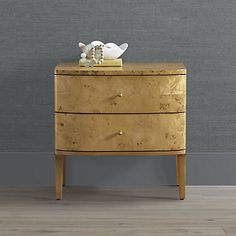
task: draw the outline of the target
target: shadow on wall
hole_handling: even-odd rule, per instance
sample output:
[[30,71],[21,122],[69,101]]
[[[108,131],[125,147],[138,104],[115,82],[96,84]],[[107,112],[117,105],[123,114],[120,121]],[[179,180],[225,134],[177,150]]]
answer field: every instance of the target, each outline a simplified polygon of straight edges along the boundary
[[68,180],[69,184],[74,185],[85,185],[108,186],[112,185],[119,186],[131,185],[142,186],[142,185],[149,186],[156,186],[161,184],[166,185],[164,184],[176,185],[175,175],[175,156],[160,156],[152,157],[148,156],[144,157],[136,156],[138,157],[124,157],[110,156],[102,157],[96,156],[98,157],[69,157],[68,166]]

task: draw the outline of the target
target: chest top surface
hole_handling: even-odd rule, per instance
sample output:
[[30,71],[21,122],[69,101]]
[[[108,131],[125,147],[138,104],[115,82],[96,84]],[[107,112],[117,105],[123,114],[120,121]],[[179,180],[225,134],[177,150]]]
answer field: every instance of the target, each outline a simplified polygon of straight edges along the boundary
[[162,63],[158,62],[154,63],[124,63],[122,67],[95,67],[89,68],[81,67],[79,66],[79,62],[73,62],[71,63],[64,63],[58,64],[55,68],[55,75],[119,75],[156,75],[185,75],[187,71],[185,65],[182,63],[178,63],[168,62]]

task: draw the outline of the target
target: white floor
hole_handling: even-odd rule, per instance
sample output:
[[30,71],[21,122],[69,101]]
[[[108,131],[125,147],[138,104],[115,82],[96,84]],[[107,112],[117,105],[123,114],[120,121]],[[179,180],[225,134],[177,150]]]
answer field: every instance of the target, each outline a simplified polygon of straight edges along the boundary
[[183,201],[178,200],[178,196],[177,187],[137,188],[110,188],[66,187],[64,190],[63,201],[58,201],[54,200],[54,188],[0,188],[0,236],[10,236],[14,235],[21,236],[48,235],[55,236],[70,235],[83,236],[108,236],[119,235],[126,236],[130,235],[134,236],[165,235],[163,236],[188,235],[236,235],[236,186],[199,186],[199,187],[187,186],[187,198]]

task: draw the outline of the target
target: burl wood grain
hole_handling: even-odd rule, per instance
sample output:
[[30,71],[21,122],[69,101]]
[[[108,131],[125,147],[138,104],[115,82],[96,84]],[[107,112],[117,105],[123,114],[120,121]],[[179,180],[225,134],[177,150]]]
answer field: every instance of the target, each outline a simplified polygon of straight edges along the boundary
[[61,200],[62,194],[63,172],[63,164],[61,155],[173,155],[177,155],[177,175],[179,187],[179,195],[180,199],[184,199],[185,195],[185,174],[186,128],[186,67],[181,63],[131,63],[125,64],[120,68],[110,67],[80,68],[78,63],[67,63],[65,64],[59,64],[55,69],[55,128],[56,178],[56,198]]
[[86,113],[154,113],[177,112],[185,112],[186,108],[186,75],[166,76],[68,76],[56,75],[55,80],[55,110],[59,112]]
[[117,115],[109,114],[105,115],[101,114],[58,114],[56,116],[56,149],[61,150],[84,151],[134,151],[163,150],[178,150],[185,149],[185,113],[167,114],[123,114]]
[[186,67],[182,64],[184,63],[124,63],[122,67],[118,68],[119,67],[95,67],[89,68],[81,67],[79,66],[79,62],[74,62],[72,63],[62,63],[57,65],[55,69],[55,74],[76,75],[132,75],[185,75],[186,73]]

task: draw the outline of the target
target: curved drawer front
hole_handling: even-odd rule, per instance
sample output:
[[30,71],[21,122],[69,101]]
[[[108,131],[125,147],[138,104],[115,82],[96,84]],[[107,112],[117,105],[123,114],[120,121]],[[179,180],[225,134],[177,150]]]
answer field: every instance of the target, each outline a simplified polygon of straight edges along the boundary
[[98,114],[94,115],[90,114],[64,114],[56,113],[56,149],[59,150],[82,151],[145,151],[180,150],[185,149],[185,113],[167,114],[133,114],[129,115],[123,114]]
[[55,75],[55,110],[58,112],[85,113],[154,113],[177,112],[185,112],[186,108],[186,75],[156,76],[77,76]]

